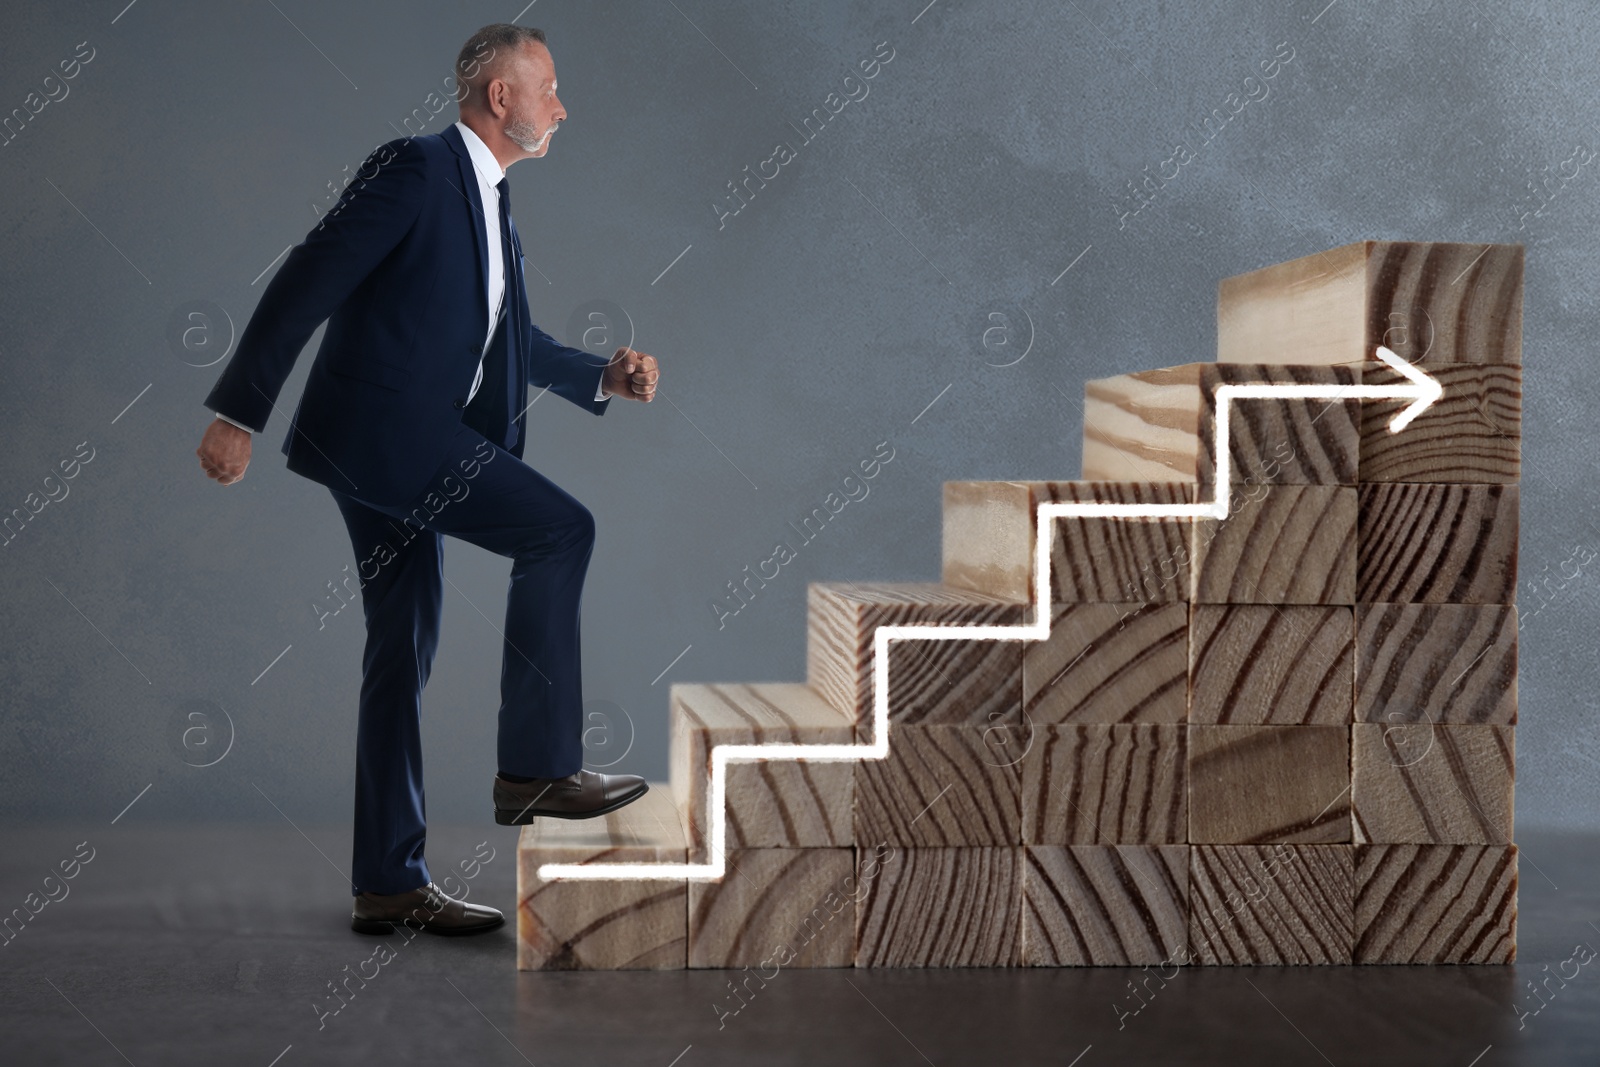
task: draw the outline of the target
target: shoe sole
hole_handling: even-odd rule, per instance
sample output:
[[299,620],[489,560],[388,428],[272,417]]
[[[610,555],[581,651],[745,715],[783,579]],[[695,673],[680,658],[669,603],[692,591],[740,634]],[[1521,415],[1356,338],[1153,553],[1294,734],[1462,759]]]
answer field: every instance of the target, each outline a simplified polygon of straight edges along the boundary
[[556,818],[574,820],[594,818],[608,814],[636,800],[648,792],[648,784],[644,784],[637,792],[630,794],[602,807],[582,812],[563,812],[534,809],[516,810],[495,808],[495,822],[500,825],[525,825],[530,823],[536,818]]
[[429,923],[424,923],[414,920],[399,920],[395,921],[352,918],[351,927],[354,932],[371,935],[386,935],[394,933],[398,925],[407,925],[440,936],[463,936],[491,931],[504,925],[504,916],[497,921],[469,927],[444,927]]

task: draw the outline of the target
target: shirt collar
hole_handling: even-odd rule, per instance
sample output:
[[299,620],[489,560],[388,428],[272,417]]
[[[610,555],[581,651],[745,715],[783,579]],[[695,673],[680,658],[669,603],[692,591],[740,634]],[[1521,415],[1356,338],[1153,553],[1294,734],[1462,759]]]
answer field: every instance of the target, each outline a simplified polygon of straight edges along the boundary
[[505,176],[505,172],[490,149],[472,129],[458,120],[454,125],[459,131],[481,182],[495,188]]

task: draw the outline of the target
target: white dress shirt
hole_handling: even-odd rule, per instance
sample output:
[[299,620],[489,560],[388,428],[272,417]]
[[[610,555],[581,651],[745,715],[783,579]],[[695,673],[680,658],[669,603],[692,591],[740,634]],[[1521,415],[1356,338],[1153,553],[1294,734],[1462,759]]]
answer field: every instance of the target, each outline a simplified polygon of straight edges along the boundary
[[506,174],[491,151],[471,128],[458,121],[455,125],[468,151],[478,183],[482,208],[483,232],[487,247],[487,306],[489,326],[475,377],[467,398],[469,403],[481,385],[484,358],[502,313],[505,283],[502,243],[504,238],[499,225],[499,184]]
[[[489,327],[482,347],[475,377],[467,398],[469,403],[481,385],[484,359],[504,310],[506,272],[502,247],[503,236],[499,224],[499,182],[505,178],[505,172],[490,149],[472,129],[458,120],[455,124],[468,151],[478,183],[482,208],[483,235],[487,249],[487,308]],[[214,413],[217,418],[246,430],[251,429],[220,413]],[[606,399],[603,375],[594,399],[600,401]]]

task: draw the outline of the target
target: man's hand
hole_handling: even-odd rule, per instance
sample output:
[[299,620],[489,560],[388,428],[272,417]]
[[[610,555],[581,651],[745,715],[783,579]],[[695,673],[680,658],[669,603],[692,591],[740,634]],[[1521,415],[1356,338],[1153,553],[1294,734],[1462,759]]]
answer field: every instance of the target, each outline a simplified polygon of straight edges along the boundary
[[617,349],[603,373],[603,389],[607,395],[616,395],[639,401],[651,402],[660,373],[656,359],[652,356],[624,346]]
[[251,433],[217,417],[208,427],[196,452],[207,475],[225,486],[242,479],[251,457]]

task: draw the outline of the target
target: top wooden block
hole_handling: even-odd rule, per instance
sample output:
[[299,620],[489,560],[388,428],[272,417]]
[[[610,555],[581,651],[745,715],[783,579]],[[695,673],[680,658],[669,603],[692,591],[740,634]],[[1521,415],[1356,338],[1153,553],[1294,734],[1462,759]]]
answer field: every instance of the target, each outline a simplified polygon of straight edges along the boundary
[[1218,363],[1336,364],[1372,361],[1380,343],[1410,362],[1521,364],[1521,346],[1524,249],[1523,245],[1365,240],[1221,280],[1218,287]]

